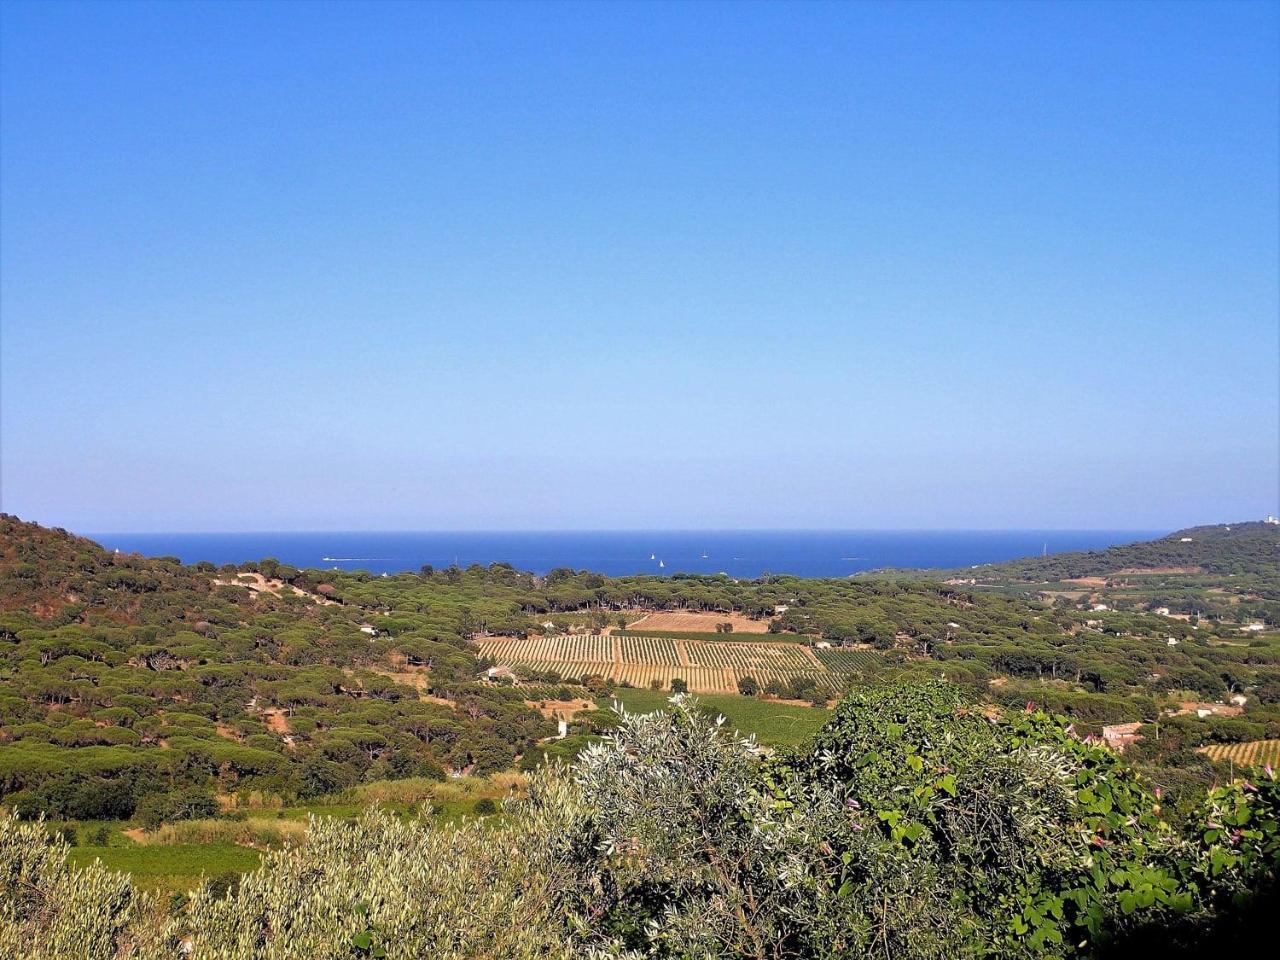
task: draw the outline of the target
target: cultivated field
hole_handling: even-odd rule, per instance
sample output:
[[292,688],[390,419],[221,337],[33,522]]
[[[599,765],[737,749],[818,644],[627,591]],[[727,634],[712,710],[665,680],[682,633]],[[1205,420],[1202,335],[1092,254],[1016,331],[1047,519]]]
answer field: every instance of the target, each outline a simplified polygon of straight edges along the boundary
[[1216,762],[1232,762],[1238,766],[1265,765],[1280,766],[1280,739],[1269,739],[1230,744],[1216,744],[1199,748],[1199,752],[1203,753]]
[[497,664],[541,672],[554,672],[567,681],[595,676],[644,689],[656,681],[669,690],[674,679],[683,678],[691,692],[713,694],[737,692],[739,679],[750,676],[763,686],[775,680],[785,684],[798,678],[811,678],[821,686],[837,690],[846,675],[863,671],[875,662],[876,654],[865,651],[817,650],[791,642],[723,642],[652,637],[571,635],[554,637],[510,638],[484,638],[476,641],[484,658]]
[[738,613],[724,613],[676,611],[649,613],[628,624],[627,629],[633,630],[716,632],[716,624],[732,623],[734,633],[766,633],[769,621],[752,619]]

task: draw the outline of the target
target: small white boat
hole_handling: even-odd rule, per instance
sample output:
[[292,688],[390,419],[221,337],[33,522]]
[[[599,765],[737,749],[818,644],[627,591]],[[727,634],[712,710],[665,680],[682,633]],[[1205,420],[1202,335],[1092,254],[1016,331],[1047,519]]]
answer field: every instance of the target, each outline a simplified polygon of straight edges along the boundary
[[704,550],[702,554],[701,555],[701,559],[708,559],[708,555]]
[[652,553],[651,554],[650,559],[651,561],[656,559],[656,555]]
[[659,568],[661,568],[665,567],[665,565],[663,561],[659,560],[658,563]]

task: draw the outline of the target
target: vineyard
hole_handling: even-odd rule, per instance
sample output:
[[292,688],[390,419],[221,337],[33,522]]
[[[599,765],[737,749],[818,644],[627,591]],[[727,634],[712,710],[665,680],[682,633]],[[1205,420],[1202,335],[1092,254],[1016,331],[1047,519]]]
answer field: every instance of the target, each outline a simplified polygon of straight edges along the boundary
[[1280,766],[1280,739],[1268,739],[1229,744],[1216,744],[1199,748],[1199,752],[1203,753],[1216,762],[1232,762],[1238,766],[1266,765]]
[[564,680],[581,680],[594,675],[625,685],[648,688],[655,680],[666,690],[676,678],[683,679],[694,693],[735,693],[742,678],[753,677],[762,687],[774,681],[785,685],[800,678],[812,679],[819,687],[838,691],[847,675],[863,671],[873,664],[878,655],[868,651],[840,650],[813,650],[800,644],[784,642],[722,642],[637,636],[568,635],[551,637],[509,638],[485,638],[477,641],[482,657],[492,663],[542,673],[554,673]]

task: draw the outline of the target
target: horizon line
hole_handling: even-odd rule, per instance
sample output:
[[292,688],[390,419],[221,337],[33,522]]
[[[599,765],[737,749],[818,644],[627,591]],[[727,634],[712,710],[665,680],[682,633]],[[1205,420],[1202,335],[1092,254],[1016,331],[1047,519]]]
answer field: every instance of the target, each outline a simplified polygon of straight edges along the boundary
[[[435,534],[642,534],[697,533],[713,534],[738,533],[1012,533],[1025,532],[1048,533],[1078,533],[1097,532],[1120,533],[1151,533],[1166,529],[1162,527],[855,527],[714,527],[628,528],[503,528],[303,529],[179,530],[136,530],[84,531],[81,536],[156,536],[179,535],[206,536],[237,535],[327,535],[374,534],[397,535]],[[1188,526],[1201,526],[1232,525],[1227,523],[1213,524],[1193,524]],[[1170,532],[1188,527],[1173,527]],[[1260,521],[1232,521],[1242,523]]]

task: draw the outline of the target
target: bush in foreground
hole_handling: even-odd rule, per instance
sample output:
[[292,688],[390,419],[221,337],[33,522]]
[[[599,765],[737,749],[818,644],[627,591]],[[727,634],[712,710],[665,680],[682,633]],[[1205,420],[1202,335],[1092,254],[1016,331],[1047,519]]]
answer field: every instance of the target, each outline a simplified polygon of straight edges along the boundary
[[1212,791],[1191,830],[1181,834],[1162,820],[1159,800],[1113,755],[1075,739],[1059,720],[1034,712],[995,722],[965,704],[950,687],[927,685],[867,689],[850,695],[811,745],[790,755],[761,759],[756,748],[678,697],[667,714],[623,715],[613,737],[584,750],[572,767],[543,769],[532,778],[527,798],[508,802],[504,819],[439,830],[372,810],[355,823],[316,819],[303,843],[266,854],[261,867],[224,894],[207,885],[179,912],[165,917],[124,878],[96,867],[74,873],[65,863],[65,847],[41,826],[0,819],[0,956],[171,958],[185,941],[193,957],[214,960],[322,960],[341,957],[551,958],[1067,957],[1159,945],[1167,952],[1223,945],[1234,927],[1237,944],[1274,884],[1280,855],[1280,790],[1271,776]]

